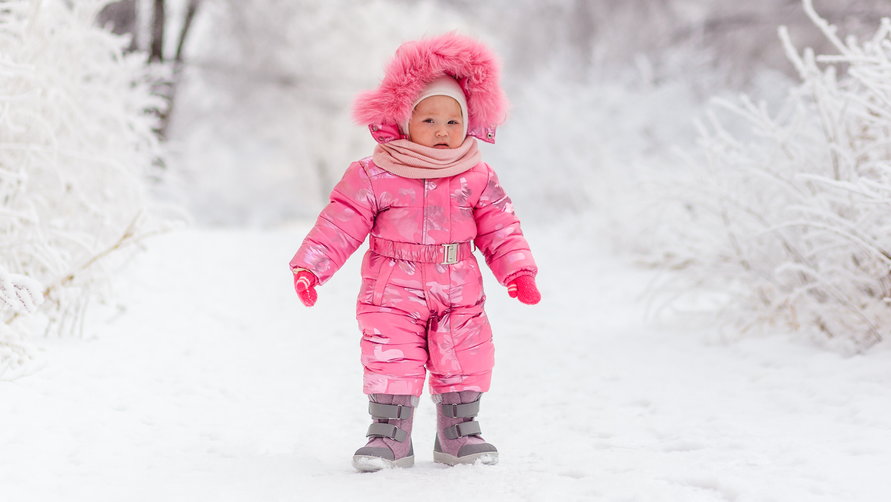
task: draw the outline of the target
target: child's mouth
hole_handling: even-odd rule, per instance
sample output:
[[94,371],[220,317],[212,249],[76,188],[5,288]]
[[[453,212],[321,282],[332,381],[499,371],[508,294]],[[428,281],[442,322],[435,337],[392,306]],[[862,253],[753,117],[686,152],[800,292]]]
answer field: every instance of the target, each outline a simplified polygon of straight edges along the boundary
[[434,148],[449,148],[449,145],[445,143],[438,143],[434,145]]

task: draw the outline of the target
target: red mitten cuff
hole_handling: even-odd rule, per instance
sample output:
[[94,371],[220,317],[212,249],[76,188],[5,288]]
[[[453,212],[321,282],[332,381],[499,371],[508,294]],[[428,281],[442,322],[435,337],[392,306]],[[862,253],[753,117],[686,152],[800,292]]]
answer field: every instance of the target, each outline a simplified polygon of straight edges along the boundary
[[523,303],[528,304],[537,304],[541,299],[541,295],[535,283],[534,275],[522,275],[509,282],[507,286],[509,296],[516,298]]

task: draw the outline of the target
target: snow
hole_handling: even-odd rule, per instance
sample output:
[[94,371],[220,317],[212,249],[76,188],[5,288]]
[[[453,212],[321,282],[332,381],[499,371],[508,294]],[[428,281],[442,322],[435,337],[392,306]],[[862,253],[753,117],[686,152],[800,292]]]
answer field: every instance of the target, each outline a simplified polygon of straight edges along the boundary
[[432,463],[434,412],[428,396],[422,397],[414,432],[416,467],[362,475],[351,470],[350,459],[368,424],[353,309],[358,283],[359,253],[320,292],[317,307],[304,309],[293,292],[286,263],[309,227],[306,222],[263,231],[190,229],[156,237],[119,280],[121,308],[105,307],[89,311],[86,338],[37,338],[40,366],[30,366],[31,375],[0,383],[0,495],[3,501],[91,500],[342,501],[377,499],[524,501],[554,500],[665,501],[885,501],[891,453],[888,347],[881,344],[864,355],[847,357],[784,334],[728,339],[678,313],[649,317],[645,297],[653,274],[628,265],[563,225],[525,228],[541,266],[542,304],[521,306],[487,276],[488,309],[496,336],[497,362],[492,391],[484,397],[480,419],[485,437],[501,450],[499,465],[446,467]]

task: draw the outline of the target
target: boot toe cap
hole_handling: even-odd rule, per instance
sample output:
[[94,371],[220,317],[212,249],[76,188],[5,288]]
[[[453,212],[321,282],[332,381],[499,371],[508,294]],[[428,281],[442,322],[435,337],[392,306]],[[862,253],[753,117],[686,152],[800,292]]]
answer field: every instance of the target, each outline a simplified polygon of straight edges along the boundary
[[459,450],[457,455],[459,458],[461,457],[483,453],[497,453],[497,449],[492,445],[488,443],[481,443],[477,444],[467,444],[462,446]]
[[380,457],[389,460],[395,460],[395,456],[393,452],[388,448],[382,447],[370,447],[366,446],[361,448],[356,451],[354,455],[357,456]]

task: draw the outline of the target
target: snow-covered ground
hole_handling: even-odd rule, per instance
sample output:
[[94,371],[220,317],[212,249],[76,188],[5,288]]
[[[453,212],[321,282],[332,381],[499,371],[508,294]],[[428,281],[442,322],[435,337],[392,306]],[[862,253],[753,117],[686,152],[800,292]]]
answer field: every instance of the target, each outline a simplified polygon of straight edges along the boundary
[[353,501],[358,500],[503,501],[881,501],[889,498],[887,468],[891,463],[891,356],[886,343],[863,356],[845,357],[781,335],[726,342],[706,328],[684,330],[680,318],[648,319],[642,299],[652,277],[562,229],[526,228],[542,269],[539,280],[545,300],[536,307],[521,305],[490,280],[488,307],[496,335],[497,361],[492,391],[485,398],[480,420],[486,437],[502,451],[499,465],[446,468],[432,462],[434,408],[425,395],[418,413],[414,436],[417,464],[411,469],[359,475],[350,466],[351,453],[362,444],[367,422],[353,309],[358,283],[358,253],[321,292],[317,307],[305,310],[293,293],[286,263],[308,228],[307,224],[267,231],[191,229],[156,238],[119,281],[124,310],[94,309],[87,320],[86,339],[40,339],[41,364],[28,376],[0,383],[0,497],[1,501]]

